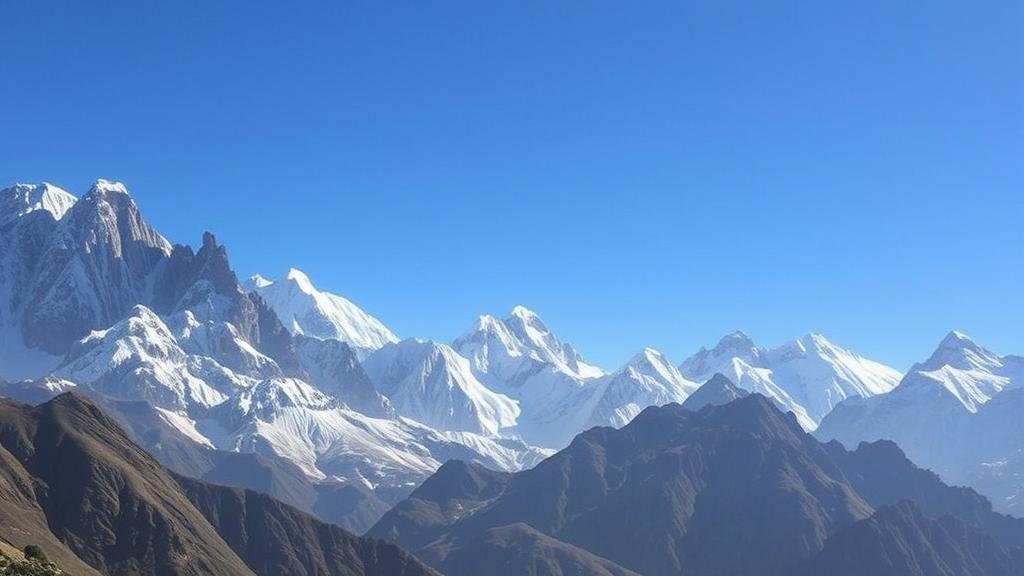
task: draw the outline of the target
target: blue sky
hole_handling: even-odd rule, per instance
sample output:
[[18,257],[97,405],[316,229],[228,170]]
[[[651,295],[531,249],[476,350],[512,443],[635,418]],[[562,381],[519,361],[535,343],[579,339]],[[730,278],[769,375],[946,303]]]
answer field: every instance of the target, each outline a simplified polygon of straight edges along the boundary
[[98,176],[126,181],[147,217],[172,241],[197,244],[207,228],[226,244],[239,274],[281,275],[290,265],[305,269],[320,287],[346,295],[403,334],[450,340],[483,312],[502,313],[520,302],[538,311],[557,332],[602,366],[613,367],[647,344],[678,360],[728,331],[740,328],[770,346],[811,330],[901,368],[926,357],[948,329],[959,328],[999,352],[1024,353],[1024,8],[1021,2],[887,2],[416,2],[284,3],[0,2],[0,182],[49,180],[79,194]]

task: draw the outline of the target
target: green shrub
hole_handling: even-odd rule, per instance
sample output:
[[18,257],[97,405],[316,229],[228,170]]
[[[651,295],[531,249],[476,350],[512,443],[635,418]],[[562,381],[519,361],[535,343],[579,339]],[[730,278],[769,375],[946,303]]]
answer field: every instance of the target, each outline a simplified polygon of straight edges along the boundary
[[39,546],[33,544],[29,544],[24,548],[23,552],[27,560],[36,560],[42,562],[47,562],[48,560],[47,556]]

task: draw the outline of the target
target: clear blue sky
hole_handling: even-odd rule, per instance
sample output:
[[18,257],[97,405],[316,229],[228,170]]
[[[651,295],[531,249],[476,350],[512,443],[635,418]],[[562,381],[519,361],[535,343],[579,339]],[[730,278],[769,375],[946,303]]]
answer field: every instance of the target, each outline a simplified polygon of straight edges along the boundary
[[737,327],[769,346],[811,330],[901,368],[924,358],[948,329],[959,328],[1000,353],[1024,351],[1024,2],[559,2],[534,2],[264,2],[0,2],[0,182],[50,180],[80,195],[97,176],[126,181],[147,217],[172,241],[197,244],[207,228],[227,245],[238,273],[278,276],[291,265],[306,270],[319,286],[348,296],[402,334],[450,340],[484,312],[502,313],[520,302],[536,310],[590,359],[611,368],[648,344],[677,360]]

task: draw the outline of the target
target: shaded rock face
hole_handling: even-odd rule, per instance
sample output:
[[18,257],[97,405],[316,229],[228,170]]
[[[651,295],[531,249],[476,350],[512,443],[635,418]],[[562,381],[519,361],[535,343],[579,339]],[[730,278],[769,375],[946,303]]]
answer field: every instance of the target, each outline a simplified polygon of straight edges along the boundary
[[303,368],[309,376],[311,381],[319,390],[364,414],[377,417],[393,417],[395,413],[388,400],[378,392],[360,364],[356,355],[348,344],[334,339],[320,339],[296,334],[294,341],[296,350]]
[[[201,322],[230,322],[242,340],[275,361],[285,375],[304,376],[288,332],[259,296],[244,293],[230,266],[226,250],[211,233],[205,233],[198,253],[188,246],[172,246],[146,223],[134,201],[120,184],[99,181],[84,197],[65,206],[59,203],[60,211],[36,209],[7,220],[0,228],[0,293],[0,328],[20,333],[25,345],[58,357],[67,353],[73,344],[93,331],[107,328],[126,316],[135,305],[145,305],[164,317],[187,311]],[[18,199],[18,189],[0,190],[0,200]]]
[[285,576],[327,574],[343,576],[373,575],[378,576],[436,576],[434,572],[393,544],[374,539],[357,537],[339,527],[321,522],[268,496],[245,490],[212,485],[180,477],[181,486],[194,505],[213,525],[235,552],[258,574]]
[[64,395],[35,408],[0,403],[0,443],[35,486],[31,499],[45,517],[50,532],[76,556],[104,574],[252,574],[179,492],[173,479],[150,457],[131,443],[99,408],[75,395]]
[[[990,504],[971,490],[946,486],[932,473],[917,468],[891,443],[868,444],[850,453],[837,443],[823,445],[802,430],[792,414],[782,414],[769,399],[753,394],[720,406],[708,405],[696,413],[674,404],[646,410],[623,429],[597,428],[582,434],[568,447],[532,469],[514,474],[496,474],[466,463],[448,463],[387,514],[367,533],[403,544],[423,560],[451,576],[519,570],[523,573],[564,574],[585,565],[584,573],[638,573],[647,575],[762,574],[795,574],[811,565],[816,574],[831,574],[830,566],[847,569],[835,551],[870,556],[864,565],[915,566],[914,549],[932,549],[940,559],[966,540],[967,545],[953,556],[971,558],[969,564],[1003,570],[1024,550],[1024,521],[993,513]],[[908,534],[908,548],[888,547],[884,542],[851,549],[847,534],[858,534],[876,523],[888,527],[876,534],[894,530]],[[920,510],[895,523],[883,511],[907,499]],[[907,574],[953,574],[958,572],[911,572]],[[857,535],[852,541],[871,541]]]
[[696,411],[708,406],[720,406],[749,395],[748,391],[740,388],[725,376],[718,373],[702,385],[682,403],[683,408]]
[[32,278],[28,285],[31,296],[20,311],[24,339],[27,345],[58,354],[66,352],[69,345],[92,330],[110,325],[121,317],[132,306],[147,299],[152,276],[171,250],[169,244],[144,221],[134,203],[127,194],[98,183],[54,224],[43,242],[45,246],[34,261],[24,265],[32,271]]
[[[522,523],[548,537],[603,558],[625,569],[648,575],[724,573],[771,574],[817,551],[834,530],[868,516],[872,509],[843,481],[842,475],[819,444],[802,432],[792,417],[782,414],[759,395],[723,407],[694,414],[676,405],[648,409],[621,430],[598,428],[579,435],[569,447],[530,470],[505,479],[482,480],[466,471],[461,482],[447,481],[469,486],[461,496],[438,495],[429,481],[379,522],[369,534],[396,538],[433,566],[446,567],[450,550],[479,538],[485,531]],[[458,515],[445,510],[461,510]]]
[[934,519],[925,516],[914,503],[903,501],[894,505],[881,508],[872,516],[840,531],[827,542],[823,550],[794,573],[798,576],[825,574],[836,576],[857,576],[865,574],[884,576],[1010,576],[1024,573],[1024,555],[1020,550],[1007,549],[999,545],[990,535],[980,532],[953,516],[944,516]]
[[133,443],[98,406],[75,394],[64,394],[36,408],[0,400],[0,526],[12,533],[28,535],[70,573],[124,575],[146,574],[245,575],[327,574],[397,576],[434,575],[432,571],[394,545],[358,537],[269,497],[246,490],[215,486],[171,474]]
[[245,293],[241,288],[236,275],[231,268],[225,247],[217,243],[215,235],[205,232],[201,249],[196,254],[188,246],[175,246],[155,284],[153,299],[154,310],[159,314],[166,316],[190,310],[199,321],[211,320],[227,322],[234,326],[243,340],[277,362],[285,375],[299,377],[304,375],[289,334],[275,314],[258,295]]

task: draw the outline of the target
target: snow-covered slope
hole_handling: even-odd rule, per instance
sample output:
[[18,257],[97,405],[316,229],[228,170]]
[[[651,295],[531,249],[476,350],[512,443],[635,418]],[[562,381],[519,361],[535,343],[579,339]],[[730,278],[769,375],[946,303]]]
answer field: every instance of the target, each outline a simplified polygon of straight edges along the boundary
[[55,376],[82,385],[111,398],[129,400],[144,400],[157,407],[186,412],[201,407],[209,407],[221,403],[233,389],[246,386],[247,382],[211,361],[189,356],[178,344],[170,330],[156,314],[142,306],[136,306],[126,318],[107,329],[94,332],[75,345],[62,365],[54,372]]
[[44,210],[50,213],[55,220],[60,220],[76,201],[76,197],[58,187],[45,182],[37,185],[21,184],[16,184],[12,187],[0,190],[0,227],[35,210]]
[[722,373],[740,386],[752,392],[759,392],[774,400],[785,409],[794,412],[804,429],[813,430],[824,416],[837,404],[850,397],[867,397],[888,392],[899,382],[900,372],[833,344],[820,334],[811,333],[771,350],[758,347],[741,331],[724,336],[713,349],[703,348],[680,366],[680,371],[691,380],[702,381],[709,379],[716,373]]
[[503,320],[489,315],[480,316],[470,329],[454,341],[453,348],[467,360],[476,378],[491,389],[518,401],[520,412],[515,432],[529,443],[554,448],[563,448],[590,420],[590,415],[600,397],[600,387],[591,384],[603,374],[602,370],[585,362],[572,346],[561,341],[535,313],[519,305]]
[[443,430],[467,431],[494,436],[515,424],[521,410],[513,400],[484,386],[474,375],[467,360],[446,345],[430,341],[408,339],[395,344],[388,344],[368,357],[362,364],[377,389],[386,396],[399,414]]
[[186,352],[193,355],[209,357],[235,372],[256,378],[267,378],[284,375],[282,371],[275,361],[257,350],[240,335],[237,328],[229,322],[218,320],[199,321],[190,309],[168,317],[167,322],[177,341]]
[[335,339],[348,343],[361,359],[388,343],[398,342],[397,337],[378,320],[365,312],[347,299],[337,295],[317,290],[305,273],[293,268],[288,271],[283,278],[272,282],[258,275],[251,278],[247,284],[247,288],[256,292],[270,305],[288,329],[293,333],[323,339]]
[[334,477],[360,481],[371,488],[409,486],[421,481],[450,457],[466,458],[496,469],[516,469],[536,463],[548,453],[519,444],[499,441],[472,434],[440,432],[407,419],[375,419],[341,407],[338,402],[301,381],[293,379],[270,379],[241,392],[213,410],[210,419],[197,423],[200,433],[211,437],[217,446],[244,452],[267,452],[282,456],[295,463],[311,477],[322,479]]
[[377,391],[357,359],[356,355],[346,343],[332,339],[320,339],[299,335],[295,335],[295,343],[302,365],[310,378],[309,382],[322,392],[337,399],[358,412],[375,417],[395,417],[395,411],[388,400]]
[[490,375],[510,387],[524,386],[532,376],[546,368],[580,380],[602,376],[602,370],[585,362],[577,351],[569,344],[563,342],[554,335],[536,313],[522,306],[516,306],[503,321],[489,315],[480,316],[474,326],[453,343],[453,347],[462,355],[470,360],[475,371]]
[[[1021,430],[1018,424],[1008,420],[1019,420],[1020,413],[1005,406],[1024,406],[1024,402],[1001,402],[990,410],[984,408],[1008,392],[1024,388],[1024,358],[1017,356],[1000,356],[979,345],[961,332],[951,332],[942,341],[929,359],[912,367],[897,387],[887,394],[866,398],[853,398],[842,403],[824,419],[815,435],[824,440],[838,440],[849,447],[855,447],[859,442],[892,439],[919,465],[931,468],[953,483],[965,483],[978,476],[991,477],[1003,462],[1012,462],[1024,447],[1024,436],[1017,437],[1016,442],[996,441],[1009,435],[994,430]],[[998,507],[1005,494],[989,494]],[[1016,482],[1017,488],[1024,488],[1024,474]],[[1005,479],[999,485],[1007,486]]]
[[943,340],[929,359],[912,367],[904,381],[900,384],[901,388],[940,386],[950,393],[970,412],[976,412],[979,407],[1007,387],[1024,384],[1024,372],[1020,358],[1011,356],[1003,358],[977,344],[962,332],[952,331]]
[[1024,387],[1024,372],[1020,368],[1024,363],[1020,357],[1010,356],[1000,357],[977,344],[964,334],[954,331],[946,336],[928,360],[914,365],[897,387],[887,394],[861,399],[852,399],[841,404],[823,420],[818,435],[826,439],[836,439],[848,445],[856,445],[858,441],[885,438],[896,440],[912,457],[916,454],[934,463],[945,452],[946,436],[954,434],[971,413],[977,412],[980,407],[1005,389]]
[[624,426],[644,409],[650,406],[658,406],[673,402],[681,403],[698,388],[698,384],[685,378],[660,352],[651,348],[646,348],[637,354],[621,369],[598,380],[593,384],[601,389],[586,427],[608,425],[618,427]]

